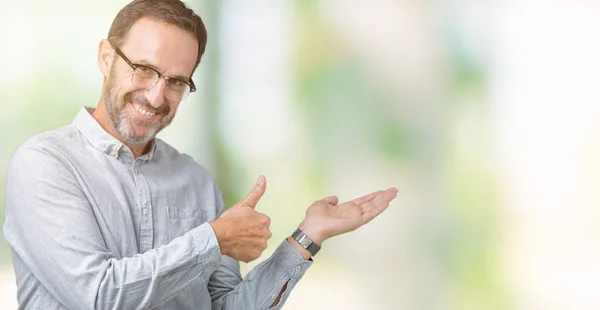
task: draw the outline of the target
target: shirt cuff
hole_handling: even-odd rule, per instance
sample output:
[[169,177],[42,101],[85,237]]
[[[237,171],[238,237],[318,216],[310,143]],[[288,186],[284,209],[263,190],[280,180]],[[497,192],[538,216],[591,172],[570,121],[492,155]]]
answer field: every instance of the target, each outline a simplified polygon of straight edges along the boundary
[[210,276],[221,263],[221,258],[220,247],[214,231],[209,223],[203,223],[203,224],[190,231],[190,233],[194,247],[194,251],[197,258],[197,262],[203,265],[203,269],[210,272],[203,273],[207,276],[205,277],[207,282]]
[[312,264],[312,260],[306,260],[299,254],[295,248],[290,245],[286,238],[275,251],[272,256],[274,261],[282,270],[286,272],[290,278],[296,281],[300,280],[303,275]]

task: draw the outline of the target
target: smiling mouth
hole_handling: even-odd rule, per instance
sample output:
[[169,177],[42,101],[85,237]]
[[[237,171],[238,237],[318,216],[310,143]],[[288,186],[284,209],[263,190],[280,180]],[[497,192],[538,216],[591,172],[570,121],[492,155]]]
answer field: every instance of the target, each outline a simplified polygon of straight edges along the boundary
[[146,119],[150,119],[154,117],[157,113],[152,111],[149,111],[145,109],[140,105],[136,103],[130,102],[131,105],[133,109],[140,118]]

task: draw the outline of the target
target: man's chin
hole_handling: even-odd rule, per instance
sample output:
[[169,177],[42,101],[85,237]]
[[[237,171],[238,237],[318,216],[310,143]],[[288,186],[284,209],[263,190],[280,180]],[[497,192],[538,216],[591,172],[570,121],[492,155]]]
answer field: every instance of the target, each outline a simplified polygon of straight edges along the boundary
[[154,139],[154,136],[150,137],[151,138],[143,137],[138,137],[127,136],[125,139],[126,144],[135,146],[139,146],[144,145],[148,143]]
[[132,130],[126,130],[119,132],[120,134],[128,144],[139,145],[145,144],[153,140],[158,132],[159,131],[153,128],[142,130],[138,128]]
[[138,142],[135,144],[145,144],[151,141],[155,138],[156,132],[148,133],[149,132],[144,132],[142,133],[136,133],[135,135],[129,136],[136,142]]
[[164,128],[159,121],[145,121],[133,118],[128,115],[121,118],[121,124],[126,121],[127,125],[123,126],[119,132],[128,144],[132,144],[137,145],[145,144],[153,140],[158,133]]

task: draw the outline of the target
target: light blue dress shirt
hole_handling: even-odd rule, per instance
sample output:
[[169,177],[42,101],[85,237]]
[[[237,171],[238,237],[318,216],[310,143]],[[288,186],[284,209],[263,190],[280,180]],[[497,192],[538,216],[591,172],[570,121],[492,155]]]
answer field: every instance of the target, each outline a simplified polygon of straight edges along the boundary
[[31,137],[18,148],[11,161],[7,177],[4,235],[11,246],[18,290],[19,309],[269,309],[287,282],[287,288],[274,310],[282,306],[297,282],[310,265],[285,239],[272,256],[257,266],[242,280],[237,261],[221,254],[215,234],[208,222],[213,221],[224,211],[222,196],[210,173],[187,155],[179,152],[160,139],[155,139],[150,152],[138,158],[122,143],[102,129],[91,115],[92,109],[82,107],[72,124]]

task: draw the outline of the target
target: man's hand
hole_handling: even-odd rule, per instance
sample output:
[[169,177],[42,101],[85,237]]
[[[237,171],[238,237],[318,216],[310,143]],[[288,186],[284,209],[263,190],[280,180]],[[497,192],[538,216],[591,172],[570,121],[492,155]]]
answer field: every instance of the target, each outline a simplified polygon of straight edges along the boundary
[[214,221],[210,223],[217,237],[220,248],[222,254],[247,263],[258,258],[267,246],[267,240],[271,237],[271,233],[269,229],[270,219],[265,215],[255,211],[255,206],[266,190],[266,181],[264,176],[260,176],[258,181],[255,186],[244,199],[224,212],[221,216]]
[[331,196],[315,202],[307,209],[305,218],[299,227],[313,242],[320,245],[327,239],[356,229],[364,225],[372,220],[388,208],[390,201],[396,197],[398,192],[396,188],[389,188],[391,189],[377,191],[359,198],[339,204],[337,196]]

